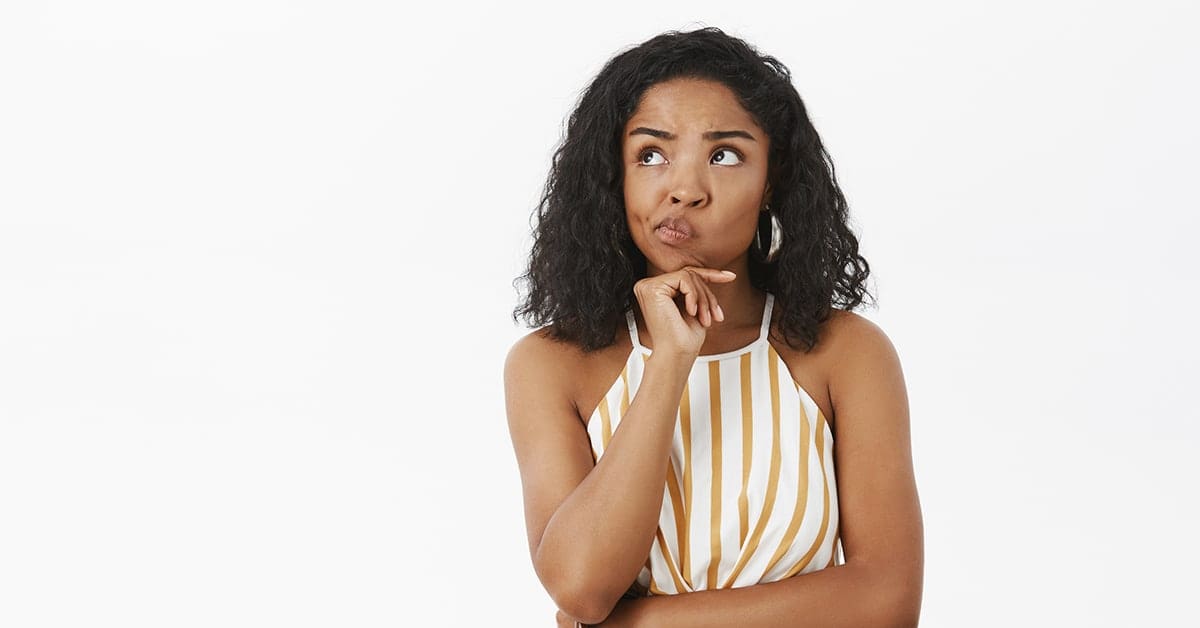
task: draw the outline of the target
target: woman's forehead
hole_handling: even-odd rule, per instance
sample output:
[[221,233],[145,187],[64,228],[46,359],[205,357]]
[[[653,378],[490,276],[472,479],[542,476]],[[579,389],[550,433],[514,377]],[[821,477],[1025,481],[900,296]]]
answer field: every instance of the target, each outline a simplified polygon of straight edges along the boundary
[[693,133],[717,129],[757,127],[748,112],[742,107],[733,91],[720,82],[695,79],[675,79],[657,84],[647,89],[626,125],[626,132],[637,127],[650,127],[670,132]]

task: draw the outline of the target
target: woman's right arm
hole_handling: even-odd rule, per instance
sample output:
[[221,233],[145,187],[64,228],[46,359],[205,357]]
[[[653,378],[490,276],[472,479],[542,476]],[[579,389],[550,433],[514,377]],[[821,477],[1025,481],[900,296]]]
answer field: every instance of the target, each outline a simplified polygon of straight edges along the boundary
[[586,623],[601,623],[636,579],[649,554],[660,514],[677,415],[686,381],[706,336],[706,327],[725,317],[708,283],[733,281],[735,273],[693,266],[637,280],[632,288],[655,344],[637,391],[599,461],[594,463],[582,414],[572,400],[570,352],[538,331],[519,340],[510,351],[504,368],[508,421],[522,479],[530,551],[536,573],[560,609]]
[[530,551],[537,576],[560,609],[586,623],[601,623],[634,581],[650,552],[661,509],[669,457],[680,399],[695,356],[655,351],[647,361],[645,373],[636,393],[598,464],[593,462],[588,433],[571,398],[564,355],[569,351],[535,332],[519,340],[508,353],[504,371],[508,423],[521,474]]

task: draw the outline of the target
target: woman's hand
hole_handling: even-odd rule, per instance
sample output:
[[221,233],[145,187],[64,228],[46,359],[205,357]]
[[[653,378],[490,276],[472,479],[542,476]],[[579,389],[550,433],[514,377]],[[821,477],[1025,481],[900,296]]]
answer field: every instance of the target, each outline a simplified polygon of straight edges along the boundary
[[708,282],[728,282],[736,278],[733,272],[694,266],[685,266],[679,270],[642,279],[635,283],[634,292],[654,343],[654,351],[694,358],[698,355],[706,336],[706,328],[716,321],[724,321],[724,315],[712,291],[708,286]]

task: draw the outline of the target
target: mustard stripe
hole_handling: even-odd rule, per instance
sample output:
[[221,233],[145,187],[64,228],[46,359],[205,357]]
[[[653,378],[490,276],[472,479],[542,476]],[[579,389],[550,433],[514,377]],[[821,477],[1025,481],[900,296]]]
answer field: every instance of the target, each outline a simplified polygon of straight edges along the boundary
[[721,588],[728,588],[740,573],[749,559],[757,550],[758,544],[773,510],[778,485],[780,462],[780,405],[778,379],[778,369],[775,359],[777,355],[772,347],[768,342],[768,363],[772,413],[772,451],[767,491],[762,510],[749,543],[742,548],[740,557],[735,567]]
[[623,387],[620,405],[620,416],[623,418],[630,404],[629,394],[628,369],[628,363],[621,373],[621,378],[623,382]]
[[721,554],[721,502],[723,478],[722,469],[722,436],[721,391],[719,361],[709,361],[710,420],[711,444],[711,461],[710,542],[710,557],[706,583],[706,587],[711,588],[717,581],[717,575]]
[[822,519],[819,531],[810,548],[798,563],[787,572],[784,577],[791,577],[805,568],[809,564],[821,545],[828,529],[830,510],[830,495],[828,479],[825,471],[824,442],[824,430],[820,429],[824,424],[824,418],[818,408],[818,426],[816,439],[817,455],[821,462],[822,480],[824,497]]
[[672,557],[661,528],[656,529],[656,535],[658,543],[669,569],[671,575],[676,587],[676,592],[688,592],[690,589],[685,588],[680,575],[676,567],[676,563]]
[[684,387],[679,410],[680,422],[684,452],[683,475],[684,536],[679,539],[679,544],[682,562],[683,578],[689,589],[693,586],[691,579],[691,552],[689,551],[691,526],[690,521],[692,502],[691,439],[690,395],[689,391],[690,381],[687,381]]
[[753,422],[752,399],[751,370],[751,353],[742,354],[740,362],[741,372],[742,440],[742,488],[738,499],[739,517],[739,547],[744,546],[748,525],[748,492],[750,468],[753,447]]
[[776,564],[790,549],[806,513],[808,490],[808,476],[809,450],[808,443],[810,424],[803,403],[800,403],[799,451],[800,455],[797,485],[797,497],[791,521],[774,554],[763,571],[764,575],[770,573]]
[[607,449],[613,433],[609,405],[609,400],[607,396],[600,401],[598,408],[600,413],[601,427],[601,431],[602,449],[601,453]]
[[[675,523],[677,544],[681,555],[686,554],[687,544],[687,529],[685,523],[685,514],[680,493],[679,481],[676,475],[675,467],[672,460],[668,460],[668,466],[667,485],[671,500]],[[677,591],[684,591],[683,586],[677,586]],[[673,568],[676,563],[672,563]]]

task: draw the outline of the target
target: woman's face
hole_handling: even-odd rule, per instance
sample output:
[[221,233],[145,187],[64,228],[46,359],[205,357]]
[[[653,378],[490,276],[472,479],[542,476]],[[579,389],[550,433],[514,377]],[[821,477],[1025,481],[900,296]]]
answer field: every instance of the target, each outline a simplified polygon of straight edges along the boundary
[[648,277],[691,265],[745,272],[746,256],[758,222],[758,216],[767,194],[768,138],[739,103],[731,90],[719,82],[695,79],[673,79],[649,87],[626,125],[622,137],[623,189],[627,221],[633,240],[646,257]]

